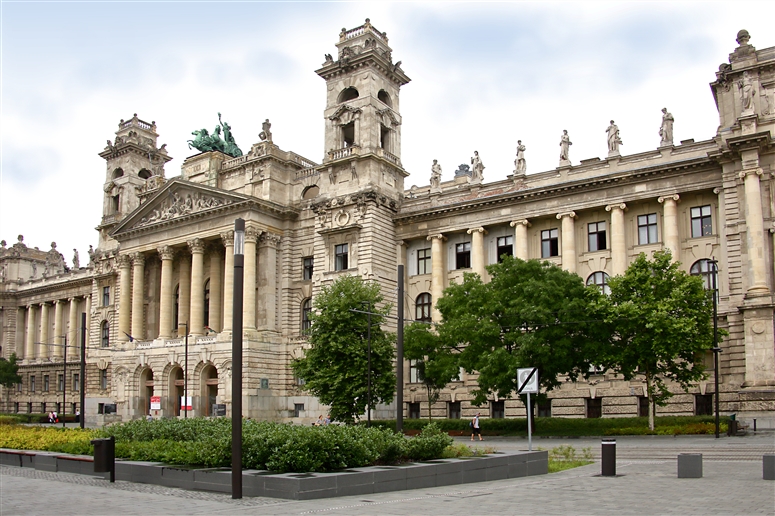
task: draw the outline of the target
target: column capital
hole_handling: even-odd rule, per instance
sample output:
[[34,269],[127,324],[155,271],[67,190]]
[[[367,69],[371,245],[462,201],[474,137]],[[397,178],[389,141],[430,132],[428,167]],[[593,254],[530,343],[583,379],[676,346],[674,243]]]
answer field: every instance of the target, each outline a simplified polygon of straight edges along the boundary
[[277,247],[283,237],[280,235],[268,232],[263,232],[259,237],[258,241],[259,241],[260,245],[265,246]]
[[136,252],[131,255],[132,264],[135,266],[140,266],[144,265],[145,259],[144,254],[140,252]]
[[606,211],[610,212],[615,209],[618,209],[624,211],[627,209],[627,205],[623,202],[621,203],[617,203],[609,205],[608,204],[605,208]]
[[131,266],[131,261],[129,256],[125,254],[119,254],[116,260],[118,264],[119,268],[123,269],[126,268],[130,268]]
[[477,228],[472,228],[467,230],[467,234],[480,233],[486,236],[487,232],[483,227],[479,227]]
[[231,230],[220,233],[220,237],[223,241],[224,245],[228,247],[233,246],[234,242],[234,234],[233,230]]
[[680,201],[680,195],[678,194],[672,194],[665,196],[661,196],[657,199],[659,203],[663,203],[667,201],[671,201],[678,202]]
[[520,225],[522,225],[526,227],[531,227],[532,225],[529,221],[528,219],[522,219],[520,220],[515,220],[510,222],[510,226],[512,227],[516,227]]
[[576,218],[576,214],[573,210],[568,212],[558,213],[556,216],[557,219],[560,220],[565,217],[570,217],[568,218],[574,219]]
[[762,176],[763,172],[762,168],[749,168],[751,169],[746,169],[739,172],[739,175],[740,179],[744,179],[749,175],[750,175],[754,174],[758,176]]
[[68,298],[68,302],[71,303],[75,302],[80,297],[84,297],[82,296],[72,296]]
[[255,243],[259,240],[258,239],[263,232],[260,230],[252,226],[248,226],[245,230],[245,241]]
[[427,236],[427,240],[430,241],[437,239],[441,240],[442,242],[447,240],[447,239],[443,234],[439,233],[437,234],[432,234]]
[[205,245],[202,239],[198,238],[195,238],[186,242],[192,254],[199,253],[203,253]]
[[48,306],[49,306],[49,302],[45,301],[40,303],[39,302],[39,306],[42,308]]
[[159,253],[160,257],[163,261],[166,260],[174,260],[174,251],[172,247],[168,245],[164,245],[157,248],[157,252]]

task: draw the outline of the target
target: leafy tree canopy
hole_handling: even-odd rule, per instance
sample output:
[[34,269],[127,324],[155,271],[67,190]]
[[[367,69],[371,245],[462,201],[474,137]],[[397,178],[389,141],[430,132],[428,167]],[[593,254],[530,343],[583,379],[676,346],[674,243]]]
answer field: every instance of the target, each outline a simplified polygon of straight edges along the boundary
[[[609,283],[611,293],[607,300],[609,319],[614,332],[607,365],[629,380],[640,374],[645,376],[650,401],[664,406],[671,394],[666,381],[676,382],[685,392],[694,383],[704,378],[703,352],[714,347],[712,317],[713,292],[705,290],[701,278],[690,275],[679,269],[678,263],[672,262],[670,251],[657,251],[650,261],[642,252],[622,276],[612,278]],[[650,410],[650,420],[654,413]],[[727,334],[720,330],[719,335]]]
[[22,382],[22,378],[18,373],[17,355],[13,353],[8,360],[0,358],[0,385],[4,386],[6,389],[10,389],[15,385]]
[[608,336],[603,323],[601,293],[597,288],[585,286],[581,278],[548,262],[535,260],[526,261],[508,256],[502,262],[486,267],[492,280],[485,284],[477,274],[465,274],[462,284],[452,284],[436,304],[444,320],[437,328],[440,338],[449,346],[459,351],[460,364],[469,372],[479,373],[478,388],[473,391],[475,404],[484,403],[492,392],[506,399],[518,388],[516,374],[518,367],[538,367],[540,385],[548,391],[560,385],[563,374],[572,382],[580,377],[588,377],[591,365],[599,363]]
[[331,407],[330,413],[333,419],[346,422],[352,422],[366,411],[367,399],[368,349],[368,338],[369,318],[367,314],[352,312],[351,309],[379,314],[371,316],[371,405],[391,402],[395,393],[394,352],[394,334],[383,331],[384,316],[389,314],[391,307],[383,304],[379,284],[367,282],[356,276],[343,276],[329,286],[324,286],[316,297],[310,317],[309,345],[304,357],[293,362],[292,367],[296,375],[305,380],[303,388],[319,398],[320,402]]
[[432,331],[429,325],[417,322],[411,324],[405,328],[404,339],[404,359],[416,361],[416,365],[418,377],[426,389],[428,397],[429,409],[429,420],[432,419],[431,412],[431,406],[438,401],[440,392],[449,382],[458,377],[459,373],[459,367],[457,357],[438,335]]

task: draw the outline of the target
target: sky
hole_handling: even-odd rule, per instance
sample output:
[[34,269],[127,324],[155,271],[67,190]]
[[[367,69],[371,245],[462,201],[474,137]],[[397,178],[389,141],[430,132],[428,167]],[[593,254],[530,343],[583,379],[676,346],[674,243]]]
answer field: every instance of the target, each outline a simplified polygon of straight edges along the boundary
[[87,246],[97,244],[107,166],[98,154],[114,136],[120,119],[138,118],[156,122],[160,140],[174,159],[165,166],[167,178],[178,176],[183,159],[197,153],[185,145],[193,129],[215,126],[220,111],[243,151],[257,141],[263,119],[271,119],[274,143],[319,163],[323,157],[325,82],[313,72],[322,66],[326,52],[335,55],[339,30],[359,27],[367,16],[378,30],[387,32],[394,58],[412,80],[401,89],[402,163],[409,174],[405,187],[428,185],[432,160],[439,159],[445,181],[478,150],[485,166],[484,182],[505,179],[513,170],[517,139],[525,143],[528,175],[557,168],[561,131],[567,128],[572,142],[570,161],[607,156],[606,130],[612,118],[621,130],[623,155],[656,149],[663,106],[675,116],[675,141],[713,138],[719,119],[709,85],[736,45],[736,31],[745,28],[751,33],[751,44],[760,49],[775,45],[772,23],[775,2],[301,2],[0,1],[0,238],[12,245],[22,233],[26,244],[46,251],[54,240],[69,264],[75,247],[85,262]]

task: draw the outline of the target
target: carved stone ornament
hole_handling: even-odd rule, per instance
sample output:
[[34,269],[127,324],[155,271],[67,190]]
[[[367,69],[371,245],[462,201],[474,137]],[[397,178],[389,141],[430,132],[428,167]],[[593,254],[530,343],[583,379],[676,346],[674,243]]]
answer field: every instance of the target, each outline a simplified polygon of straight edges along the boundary
[[192,254],[197,253],[203,253],[205,246],[203,240],[199,238],[195,238],[186,242]]
[[174,256],[174,249],[170,246],[167,245],[156,248],[162,260],[173,260]]
[[232,230],[220,233],[220,236],[224,244],[224,246],[233,246],[234,242],[234,234],[233,230]]
[[200,192],[188,193],[184,197],[177,192],[170,192],[169,197],[151,210],[152,211],[133,226],[137,228],[164,221],[222,206],[233,203],[231,199],[217,197],[206,195]]

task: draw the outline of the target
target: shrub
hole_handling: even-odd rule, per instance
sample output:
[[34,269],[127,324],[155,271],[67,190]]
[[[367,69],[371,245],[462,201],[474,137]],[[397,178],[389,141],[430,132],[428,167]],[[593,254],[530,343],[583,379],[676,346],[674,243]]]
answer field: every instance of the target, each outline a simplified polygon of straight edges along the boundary
[[421,434],[409,440],[408,451],[408,458],[415,460],[428,460],[441,457],[445,449],[453,443],[453,439],[444,432],[436,424],[429,424],[422,430]]
[[66,429],[55,427],[30,427],[18,425],[7,425],[0,434],[0,448],[6,448],[26,450],[34,450],[81,454],[92,454],[90,441],[95,435],[94,430]]

